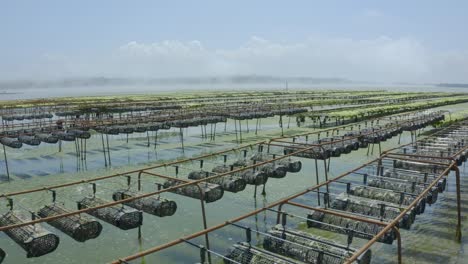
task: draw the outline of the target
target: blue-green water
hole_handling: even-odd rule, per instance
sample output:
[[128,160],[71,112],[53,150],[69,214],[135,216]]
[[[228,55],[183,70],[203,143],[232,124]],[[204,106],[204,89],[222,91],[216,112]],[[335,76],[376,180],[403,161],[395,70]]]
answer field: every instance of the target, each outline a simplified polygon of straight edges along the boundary
[[[232,133],[233,125],[229,124],[225,136],[220,134],[214,142],[199,138],[199,128],[190,128],[185,140],[186,150],[182,152],[176,131],[171,131],[162,136],[156,152],[154,146],[146,147],[146,134],[136,134],[131,136],[127,145],[125,137],[115,136],[111,139],[111,149],[112,168],[105,168],[102,153],[99,136],[95,134],[88,144],[88,155],[86,163],[76,159],[74,152],[75,147],[73,143],[65,144],[60,154],[56,145],[25,148],[18,150],[8,150],[12,178],[12,182],[4,182],[5,176],[2,176],[1,193],[73,181],[120,172],[151,165],[183,156],[190,156],[238,146]],[[81,243],[76,242],[52,227],[45,225],[50,230],[59,235],[61,240],[58,248],[55,252],[39,258],[27,259],[23,250],[4,234],[0,234],[0,246],[9,254],[4,263],[105,263],[172,240],[202,229],[200,202],[194,199],[164,193],[164,197],[175,200],[178,204],[178,210],[174,216],[161,218],[145,214],[141,240],[138,239],[137,230],[124,231],[102,222],[104,228],[102,234],[96,239]],[[454,242],[455,207],[453,177],[451,177],[448,191],[441,195],[437,204],[427,209],[429,211],[418,218],[411,231],[402,231],[404,249],[403,253],[404,263],[463,263],[463,259],[468,257],[466,252],[468,241],[465,236],[461,244]],[[253,197],[254,187],[249,185],[244,192],[235,194],[226,192],[222,200],[206,205],[208,225],[218,224],[259,207],[316,184],[314,164],[312,160],[300,159],[304,165],[301,173],[289,174],[284,179],[269,179],[265,196]],[[198,250],[186,244],[152,255],[131,263],[198,263]],[[347,155],[332,160],[330,177],[338,175],[376,157],[377,153],[368,157],[364,148]],[[234,227],[228,227],[210,235],[211,246],[223,253],[231,244],[244,239],[243,231]],[[91,194],[91,187],[87,184],[57,190],[57,199],[71,209],[76,207],[75,203],[80,197]],[[50,193],[40,192],[30,195],[25,195],[15,201],[18,209],[36,210],[39,205],[50,202],[51,197]],[[395,263],[396,246],[374,245],[374,263]],[[249,218],[241,223],[264,231],[275,223],[275,213],[263,213],[255,217]],[[126,187],[126,179],[121,178],[97,183],[97,195],[110,200],[112,190]],[[279,135],[277,120],[272,119],[264,124],[259,137],[255,137],[252,131],[244,133],[244,139],[255,138],[267,138]],[[463,213],[468,213],[467,177],[464,172],[462,185]],[[142,185],[145,191],[155,190],[155,178],[145,178]],[[382,144],[384,149],[397,145],[398,138],[396,137]],[[293,219],[288,224],[293,227],[302,227],[302,219]],[[168,167],[157,171],[171,176],[174,172],[174,168]],[[466,104],[443,108],[453,110],[466,108]],[[401,143],[409,142],[409,133],[404,132]],[[289,133],[303,131],[303,128],[290,127]],[[463,218],[464,227],[463,232],[468,234],[465,214]],[[188,173],[187,168],[181,168],[181,176]],[[302,210],[296,214],[305,216],[306,211]],[[0,211],[5,211],[7,206],[2,206]],[[325,180],[322,173],[319,180]],[[355,245],[364,243],[358,240]],[[202,244],[204,240],[195,240]],[[6,201],[2,200],[0,202],[6,205]],[[207,161],[208,167],[213,165]],[[199,164],[193,164],[194,169]],[[307,201],[306,195],[302,200]]]

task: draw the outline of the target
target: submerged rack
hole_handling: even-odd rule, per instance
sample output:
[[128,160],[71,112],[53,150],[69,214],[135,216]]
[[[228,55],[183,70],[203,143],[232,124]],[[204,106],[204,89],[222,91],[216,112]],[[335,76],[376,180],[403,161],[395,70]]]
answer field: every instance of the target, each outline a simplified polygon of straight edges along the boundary
[[[398,263],[402,263],[400,228],[410,229],[412,224],[417,220],[417,215],[424,213],[426,203],[433,203],[437,201],[434,197],[445,190],[446,178],[453,171],[456,179],[458,219],[456,230],[456,238],[461,239],[460,186],[460,172],[457,166],[457,161],[452,157],[437,158],[414,155],[408,156],[384,153],[381,157],[335,178],[309,188],[246,214],[179,239],[146,250],[113,262],[130,261],[165,249],[181,243],[187,243],[200,249],[202,261],[211,255],[222,256],[225,263],[293,263],[299,262],[322,263],[369,263],[371,257],[370,246],[377,242],[392,243],[397,240],[398,254]],[[208,244],[197,246],[192,240],[228,226],[237,226],[246,231],[246,240],[236,243],[227,251],[211,250]],[[291,228],[285,229],[286,217],[305,219],[310,229],[318,229],[347,236],[348,244],[343,251],[330,250],[328,244],[338,245],[333,239],[331,244],[326,238],[316,236]],[[276,226],[270,228],[266,234],[247,226],[241,226],[238,222],[268,211],[277,213]],[[373,181],[386,181],[396,184],[407,184],[409,189],[400,190],[387,186],[373,186]],[[367,243],[357,248],[350,247],[354,237],[369,239]],[[326,244],[316,252],[310,249],[316,247],[314,243],[301,244],[303,239],[310,239]],[[252,231],[262,236],[262,240],[252,243]],[[400,166],[401,162],[411,164],[416,161],[419,166]],[[298,209],[308,210],[302,216],[297,214]],[[427,172],[426,167],[437,168]],[[263,243],[263,248],[257,247],[258,243]],[[336,258],[324,260],[330,255]],[[294,202],[295,198],[302,202]],[[300,199],[306,195],[307,199]],[[326,216],[330,220],[323,220]]]
[[[372,128],[366,128],[360,129],[360,125],[358,125],[358,131],[353,130],[354,126],[349,126],[349,131],[337,128],[322,131],[306,133],[289,137],[283,137],[271,139],[268,145],[271,146],[283,147],[285,155],[297,151],[296,156],[307,158],[323,160],[341,156],[343,154],[347,154],[358,149],[367,147],[369,152],[371,145],[378,144],[380,153],[381,153],[380,143],[400,134],[405,130],[404,128],[412,125],[416,123],[419,129],[438,122],[444,118],[443,112],[434,112],[419,116],[403,121],[394,120],[382,126],[376,126]],[[310,149],[307,151],[298,152],[301,148],[303,150],[306,148]],[[312,139],[314,137],[318,138],[316,140]]]
[[[287,216],[292,214],[282,208],[286,205],[306,209],[302,217],[306,219],[309,212],[318,212],[332,215],[341,222],[351,223],[351,221],[362,223],[361,226],[376,226],[377,232],[370,233],[360,228],[349,228],[349,224],[344,226],[336,225],[319,220],[309,219],[320,223],[320,227],[334,225],[334,231],[349,237],[364,237],[370,240],[369,246],[387,234],[393,234],[393,239],[401,243],[397,226],[403,226],[413,221],[403,222],[402,219],[409,216],[413,217],[418,213],[422,213],[422,201],[427,201],[427,196],[435,186],[438,193],[440,189],[440,183],[450,170],[456,170],[456,164],[421,160],[416,161],[420,163],[440,166],[437,171],[428,173],[427,181],[411,183],[411,187],[416,187],[421,191],[414,193],[373,187],[368,184],[373,179],[385,178],[380,173],[382,167],[396,169],[402,173],[406,171],[394,166],[398,160],[409,162],[413,160],[388,155],[360,167],[333,180],[326,178],[326,182],[307,189],[303,192],[296,194],[221,225],[209,228],[206,224],[206,218],[203,205],[206,198],[203,186],[215,185],[209,181],[229,176],[237,176],[249,171],[253,172],[260,171],[265,174],[271,173],[279,167],[288,172],[292,172],[289,164],[295,164],[296,170],[299,165],[291,157],[311,150],[317,146],[306,146],[285,155],[275,149],[268,148],[264,153],[259,146],[267,146],[267,142],[257,144],[245,146],[236,149],[223,151],[194,158],[176,161],[139,170],[56,186],[51,186],[45,189],[64,188],[69,186],[119,177],[138,172],[138,192],[114,198],[115,202],[107,202],[94,196],[85,198],[80,201],[78,210],[42,218],[19,224],[21,226],[43,222],[48,222],[72,215],[87,213],[105,221],[116,224],[116,220],[106,218],[107,213],[105,209],[112,208],[113,216],[116,209],[126,208],[122,204],[130,206],[131,202],[136,202],[146,198],[152,198],[164,192],[171,192],[183,194],[201,200],[204,223],[204,231],[186,237],[170,244],[182,243],[186,240],[204,235],[206,252],[210,252],[208,236],[209,232],[234,223],[240,220],[277,207],[278,216],[277,225],[282,215]],[[373,196],[387,201],[379,204],[373,203],[367,205],[371,210],[365,213],[358,207],[351,209],[347,206],[334,205],[334,201],[347,195],[359,195],[359,188],[374,189],[374,194],[368,193],[366,198]],[[194,180],[177,178],[178,170],[184,168],[195,161],[203,163],[213,162],[213,167],[221,166],[230,170],[211,174],[207,177]],[[166,188],[148,192],[143,192],[141,188],[141,175],[164,179],[166,183]],[[317,199],[310,199],[311,204],[300,204],[290,201],[307,193],[316,194]],[[351,256],[344,258],[347,263],[355,260],[368,250],[367,243],[365,247],[353,251]],[[143,255],[158,251],[169,245],[166,244],[122,260],[126,261],[137,258]],[[226,153],[238,153],[230,162],[216,160]],[[45,190],[41,188],[32,190],[2,195],[7,197]],[[356,181],[338,182],[346,177],[362,178],[363,184],[355,184]],[[166,170],[174,166],[176,173],[169,176],[162,174],[157,170]],[[0,231],[10,230],[19,226],[17,225],[0,226]],[[254,154],[248,157],[239,150],[248,148]],[[384,176],[389,180],[397,182],[409,180]],[[402,212],[396,216],[391,206],[398,208]],[[129,221],[135,223],[134,227],[141,225],[141,220]],[[265,157],[271,154],[271,158],[250,158],[254,156]],[[364,167],[373,172],[361,171]],[[233,166],[237,161],[242,161],[238,166]],[[181,191],[190,187],[190,192]],[[315,238],[325,243],[326,239]],[[209,171],[201,165],[200,169]],[[346,138],[347,142],[352,142],[350,138]],[[298,230],[292,230],[297,236]],[[263,171],[264,166],[269,169]],[[277,254],[279,259],[284,258]],[[421,173],[414,170],[416,174]]]
[[[203,223],[204,228],[207,228],[206,219],[204,212],[204,203],[219,199],[224,190],[220,186],[209,182],[217,179],[230,178],[239,178],[243,188],[246,183],[243,178],[237,175],[250,175],[249,172],[259,171],[261,167],[270,164],[281,164],[291,166],[293,171],[298,171],[302,164],[293,160],[288,156],[272,155],[270,160],[266,159],[257,163],[245,164],[245,166],[233,168],[228,171],[216,173],[210,172],[209,177],[194,180],[177,178],[177,174],[168,176],[156,173],[159,168],[165,170],[169,167],[174,167],[177,171],[187,165],[196,161],[216,167],[220,164],[225,164],[228,160],[237,161],[240,153],[244,153],[246,158],[249,151],[256,153],[253,149],[262,148],[263,143],[259,143],[188,159],[163,164],[139,170],[100,177],[83,181],[77,181],[64,184],[0,195],[9,199],[16,196],[35,192],[52,191],[53,203],[46,203],[37,211],[37,217],[28,221],[0,226],[0,231],[5,231],[45,222],[51,225],[77,241],[82,242],[97,237],[101,233],[102,227],[98,221],[83,214],[88,214],[124,230],[140,227],[142,223],[142,212],[162,217],[174,215],[177,209],[175,201],[161,198],[160,194],[164,192],[173,192],[201,200]],[[73,210],[65,207],[56,202],[56,189],[65,188],[76,185],[89,183],[93,184],[93,196],[83,198],[78,201],[78,210]],[[128,188],[114,190],[111,194],[114,201],[107,201],[96,197],[96,182],[112,179],[121,179],[126,177]],[[148,180],[160,179],[164,182],[157,183],[158,191],[144,192],[142,186],[143,179]],[[208,163],[221,157],[226,160],[222,163]],[[136,191],[131,183],[132,178],[137,180]],[[167,186],[168,181],[175,186]],[[211,186],[216,191],[211,194]],[[262,183],[266,182],[267,176]]]

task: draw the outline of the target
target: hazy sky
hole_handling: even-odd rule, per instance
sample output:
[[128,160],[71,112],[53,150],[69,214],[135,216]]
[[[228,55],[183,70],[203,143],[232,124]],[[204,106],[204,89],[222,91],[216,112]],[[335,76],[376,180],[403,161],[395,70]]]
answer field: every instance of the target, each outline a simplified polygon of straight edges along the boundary
[[120,77],[162,77],[254,74],[284,76],[337,77],[368,81],[413,82],[468,82],[468,1],[310,1],[260,1],[248,0],[224,1],[220,0],[204,1],[120,1],[116,0],[84,1],[35,1],[0,1],[0,80],[23,79],[46,79],[95,76]]

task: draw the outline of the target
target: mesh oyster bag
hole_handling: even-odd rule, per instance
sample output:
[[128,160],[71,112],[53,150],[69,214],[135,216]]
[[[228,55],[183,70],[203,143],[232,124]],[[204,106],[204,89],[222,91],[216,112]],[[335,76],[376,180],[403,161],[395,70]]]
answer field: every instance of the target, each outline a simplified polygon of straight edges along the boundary
[[[373,179],[368,182],[368,185],[372,187],[387,189],[396,191],[409,193],[417,195],[424,191],[425,187],[421,185],[417,185],[404,182],[391,181],[389,180]],[[438,197],[438,188],[433,186],[427,194],[426,199],[428,204],[432,204],[436,202]]]
[[244,264],[287,264],[294,263],[293,260],[277,254],[272,253],[262,249],[250,245],[244,242],[240,242],[235,244],[230,248],[228,254],[224,256],[229,259],[224,259],[224,263],[227,264],[241,263]]
[[14,138],[5,137],[1,137],[0,139],[0,143],[11,148],[20,148],[22,147],[22,143],[18,140]]
[[[245,184],[254,185],[262,185],[266,183],[268,179],[268,175],[265,173],[252,168],[253,169],[244,170],[237,173],[235,174],[239,177],[243,179],[247,183]],[[220,165],[222,166],[216,166],[212,171],[216,173],[224,173],[230,171],[231,169],[230,167],[225,165]],[[234,166],[231,167],[234,169]]]
[[35,137],[41,141],[46,143],[53,144],[57,143],[59,139],[58,137],[51,134],[43,133],[38,133],[34,135],[36,136]]
[[[177,205],[175,201],[159,197],[151,196],[123,203],[128,206],[142,211],[149,214],[161,217],[170,216],[174,215],[177,209]],[[143,194],[138,192],[133,192],[129,190],[119,190],[114,192],[112,196],[114,201],[122,200]]]
[[[102,230],[102,225],[97,221],[93,218],[83,215],[73,215],[46,222],[50,225],[58,229],[71,237],[75,240],[79,242],[83,242],[87,240],[97,238],[100,234]],[[37,213],[42,218],[54,216],[62,214],[69,213],[70,211],[54,203],[55,204],[46,205],[40,209]]]
[[[246,184],[247,184],[245,180],[239,177],[232,175],[225,175],[227,176],[223,176],[216,178],[208,180],[207,182],[219,185],[223,188],[224,192],[225,191],[236,193],[242,191],[246,188]],[[189,173],[188,178],[189,179],[195,180],[199,180],[207,177],[212,176],[210,172],[201,170],[202,171],[193,171]]]
[[302,163],[301,161],[293,160],[290,158],[286,158],[277,161],[278,163],[286,167],[288,172],[295,173],[300,172],[302,168]]
[[[351,196],[343,193],[336,197],[332,203],[331,208],[335,209],[359,214],[373,217],[379,219],[381,218],[386,221],[389,222],[396,218],[400,213],[403,208],[398,205],[356,196]],[[416,214],[414,210],[409,210],[400,220],[398,225],[400,228],[409,229],[415,219]]]
[[[8,236],[26,251],[28,258],[42,256],[52,252],[59,246],[59,237],[43,228],[39,223],[35,225],[29,225],[21,227],[8,229],[4,231]],[[4,226],[24,223],[30,221],[31,219],[17,211],[9,211],[0,217],[0,226]]]
[[[220,185],[205,182],[197,184],[203,189],[204,193],[204,200],[208,203],[216,201],[222,198],[224,194],[224,190],[222,189]],[[188,185],[171,191],[171,192],[190,197],[196,199],[200,199],[200,190],[198,186],[192,185]],[[163,187],[166,188],[177,186],[181,182],[172,180],[167,180],[169,181],[164,182]]]
[[[86,212],[93,216],[117,227],[123,230],[127,230],[135,228],[141,225],[143,220],[142,212],[137,210],[133,208],[124,207],[123,205],[116,205],[107,207],[93,210]],[[78,209],[82,209],[94,207],[108,203],[108,201],[95,197],[86,197],[79,201],[78,202]]]
[[[413,174],[413,175],[390,170],[386,169],[382,176],[385,177],[404,180],[418,184],[430,183],[431,181],[435,180],[435,176],[426,174],[426,176],[418,174]],[[445,178],[438,180],[437,187],[439,191],[439,192],[443,192],[445,190],[446,184],[446,178]]]
[[36,146],[40,145],[41,141],[41,140],[33,136],[25,135],[20,135],[18,138],[19,141],[25,144],[29,145]]
[[[383,229],[383,227],[376,224],[357,221],[342,217],[315,211],[308,213],[307,219],[308,218],[307,222],[308,228],[312,227],[330,231],[338,233],[347,234],[351,229],[354,233],[354,236],[357,237],[369,240],[371,239]],[[380,237],[378,241],[384,243],[388,244],[392,244],[396,236],[393,230],[390,230]]]
[[[375,188],[369,188],[365,186],[355,186],[350,189],[350,194],[355,196],[367,198],[396,204],[400,204],[405,206],[410,205],[414,201],[414,197],[396,192],[391,190]],[[426,198],[422,199],[416,204],[415,209],[416,213],[419,214],[424,213],[426,204]]]
[[[303,147],[299,148],[289,147],[285,147],[283,151],[284,154],[286,155],[290,154],[295,153],[293,156],[306,158],[315,159],[321,159],[319,160],[327,159],[331,156],[331,152],[330,152],[319,147],[312,147],[305,145]],[[312,148],[310,149],[304,150],[300,152],[297,152],[305,148]]]
[[[269,236],[266,236],[263,241],[263,248],[269,251],[292,258],[293,259],[307,263],[344,263],[346,259],[353,255],[356,249],[338,244],[334,241],[317,236],[311,235],[310,233],[289,229],[284,229],[280,224],[268,231]],[[356,263],[362,264],[366,264],[370,263],[371,257],[371,251],[367,250],[359,257]]]
[[[287,172],[287,168],[284,166],[279,166],[273,163],[268,163],[252,168],[255,170],[261,171],[265,173],[268,177],[275,178],[282,178],[286,176]],[[234,167],[242,167],[251,166],[259,162],[254,160],[253,161],[243,160],[239,160],[234,163],[233,164]]]
[[438,165],[429,164],[417,162],[397,160],[394,164],[394,167],[397,168],[409,170],[415,170],[421,172],[436,173],[444,170],[446,167]]

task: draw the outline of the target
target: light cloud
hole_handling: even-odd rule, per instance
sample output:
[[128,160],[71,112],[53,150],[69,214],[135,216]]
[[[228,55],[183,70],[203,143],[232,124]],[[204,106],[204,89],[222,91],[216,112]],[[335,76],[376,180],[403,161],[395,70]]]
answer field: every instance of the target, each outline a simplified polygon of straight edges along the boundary
[[[94,55],[80,54],[81,56],[48,54],[31,63],[15,68],[16,77],[45,78],[89,77],[93,76],[154,78],[165,77],[196,77],[238,75],[249,74],[283,76],[331,77],[347,78],[353,80],[391,82],[468,82],[468,52],[440,52],[428,49],[419,41],[409,38],[392,38],[383,36],[374,39],[360,40],[345,38],[312,37],[297,43],[283,43],[271,41],[258,37],[251,37],[245,44],[233,49],[210,49],[199,41],[165,41],[154,43],[144,43],[132,41],[122,45],[107,54]],[[15,75],[5,75],[0,77],[10,77]]]
[[382,17],[385,15],[382,12],[376,9],[365,9],[363,13],[363,14],[365,17],[376,18]]

